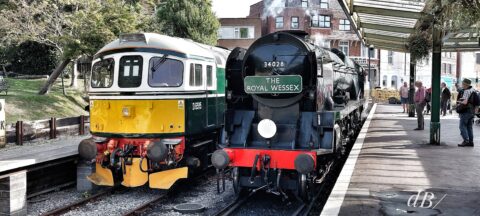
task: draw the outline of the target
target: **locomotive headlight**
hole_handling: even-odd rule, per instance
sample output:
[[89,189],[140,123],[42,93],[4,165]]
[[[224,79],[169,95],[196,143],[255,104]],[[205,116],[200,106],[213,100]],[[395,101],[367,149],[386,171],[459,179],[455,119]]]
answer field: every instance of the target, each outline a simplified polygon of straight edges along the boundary
[[133,115],[134,110],[133,107],[129,106],[126,106],[122,108],[122,115],[125,117],[132,117]]
[[268,139],[272,138],[276,133],[277,129],[276,125],[272,120],[268,119],[264,119],[260,121],[257,127],[258,132],[263,138]]

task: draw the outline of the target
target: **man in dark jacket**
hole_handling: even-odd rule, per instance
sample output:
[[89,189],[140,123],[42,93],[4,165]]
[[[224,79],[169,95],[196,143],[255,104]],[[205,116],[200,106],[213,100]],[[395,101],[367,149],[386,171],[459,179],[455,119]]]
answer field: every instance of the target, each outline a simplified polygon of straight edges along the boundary
[[474,117],[474,107],[470,104],[469,99],[472,94],[474,94],[474,90],[471,84],[471,80],[465,78],[462,82],[462,86],[463,92],[462,96],[457,102],[457,106],[466,106],[465,111],[459,112],[460,119],[460,123],[459,127],[463,141],[461,144],[458,144],[459,147],[474,147],[473,138],[473,128],[472,128]]
[[449,103],[450,101],[451,93],[449,89],[443,81],[441,84],[442,89],[441,98],[441,113],[444,117],[446,115],[446,111]]

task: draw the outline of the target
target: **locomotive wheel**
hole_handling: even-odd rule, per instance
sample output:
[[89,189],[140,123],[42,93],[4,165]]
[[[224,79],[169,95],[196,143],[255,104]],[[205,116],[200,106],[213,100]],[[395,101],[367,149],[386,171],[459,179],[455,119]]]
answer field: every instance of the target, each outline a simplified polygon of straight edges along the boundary
[[311,199],[310,192],[309,190],[311,189],[307,180],[307,175],[305,174],[300,174],[298,178],[299,183],[298,186],[297,190],[298,196],[303,202],[308,203],[310,200]]
[[232,170],[233,184],[234,193],[239,196],[246,194],[246,188],[242,187],[240,184],[240,174],[239,169],[238,167],[234,167]]

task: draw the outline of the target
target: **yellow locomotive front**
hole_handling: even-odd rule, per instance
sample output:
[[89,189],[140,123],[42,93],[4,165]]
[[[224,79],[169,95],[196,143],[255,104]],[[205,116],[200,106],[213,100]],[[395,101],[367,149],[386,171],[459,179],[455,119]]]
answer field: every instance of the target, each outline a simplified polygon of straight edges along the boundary
[[[95,172],[87,178],[96,185],[113,186],[118,182],[127,187],[136,187],[149,183],[150,188],[168,189],[179,179],[188,177],[189,173],[204,169],[209,158],[205,158],[215,149],[218,132],[223,122],[219,119],[213,119],[214,124],[206,119],[204,124],[195,117],[209,115],[213,116],[211,105],[217,106],[222,96],[216,90],[218,80],[214,69],[221,66],[214,60],[223,58],[222,51],[198,44],[184,39],[146,33],[125,35],[104,47],[95,55],[92,68],[89,98],[90,124],[91,138],[82,141],[79,146],[79,153],[82,158],[95,163]],[[200,125],[194,126],[192,122],[197,121]]]

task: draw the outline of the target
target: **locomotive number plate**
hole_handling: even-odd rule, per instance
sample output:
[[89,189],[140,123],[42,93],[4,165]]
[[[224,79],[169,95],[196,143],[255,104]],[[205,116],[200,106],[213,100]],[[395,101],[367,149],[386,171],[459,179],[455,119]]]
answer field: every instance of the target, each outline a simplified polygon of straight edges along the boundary
[[244,82],[244,89],[246,93],[251,94],[266,94],[271,93],[269,94],[292,93],[300,93],[302,90],[302,77],[298,75],[284,75],[282,76],[249,76],[245,77]]
[[266,61],[263,63],[263,67],[266,68],[282,68],[286,66],[286,62],[282,61]]

